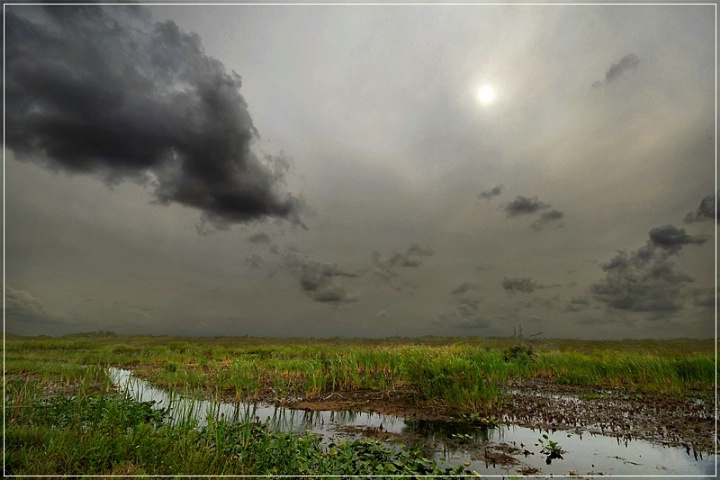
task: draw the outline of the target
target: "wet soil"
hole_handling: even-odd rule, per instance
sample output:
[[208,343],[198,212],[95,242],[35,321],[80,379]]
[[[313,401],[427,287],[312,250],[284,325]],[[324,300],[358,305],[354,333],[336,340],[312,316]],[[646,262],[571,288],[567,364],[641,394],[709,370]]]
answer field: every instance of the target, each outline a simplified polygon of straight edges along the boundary
[[620,441],[630,441],[640,439],[668,446],[680,446],[702,452],[714,451],[715,426],[714,413],[714,400],[711,394],[699,394],[683,397],[674,397],[665,395],[629,393],[616,389],[598,390],[580,386],[562,385],[536,379],[519,381],[510,389],[509,396],[501,411],[503,422],[553,432],[559,430],[571,430],[577,434],[603,435],[616,437]]
[[[500,422],[549,432],[562,431],[579,435],[599,435],[615,437],[622,442],[640,439],[667,446],[686,448],[688,452],[713,452],[715,444],[715,402],[712,392],[695,392],[685,397],[631,392],[616,388],[601,388],[560,384],[544,379],[519,379],[507,387],[503,402],[496,412],[478,412],[497,418]],[[413,392],[397,390],[382,392],[370,390],[349,390],[319,393],[310,398],[277,399],[268,387],[266,394],[251,398],[237,398],[235,391],[217,392],[228,401],[246,400],[259,401],[295,409],[314,411],[328,410],[337,411],[358,411],[398,416],[410,419],[461,422],[456,412],[450,411],[440,402],[419,402]],[[142,368],[135,371],[139,377],[147,377]]]
[[[526,379],[511,386],[500,409],[492,414],[505,424],[513,424],[552,433],[560,431],[577,434],[613,436],[622,442],[640,439],[667,446],[684,447],[689,451],[714,452],[715,425],[714,420],[714,399],[709,393],[683,397],[673,397],[664,395],[631,393],[616,389],[599,390],[582,386],[562,385],[538,379]],[[395,392],[390,394],[362,390],[338,392],[322,397],[280,403],[284,406],[307,410],[345,410],[371,412],[422,420],[462,421],[439,405],[419,403],[408,393]]]

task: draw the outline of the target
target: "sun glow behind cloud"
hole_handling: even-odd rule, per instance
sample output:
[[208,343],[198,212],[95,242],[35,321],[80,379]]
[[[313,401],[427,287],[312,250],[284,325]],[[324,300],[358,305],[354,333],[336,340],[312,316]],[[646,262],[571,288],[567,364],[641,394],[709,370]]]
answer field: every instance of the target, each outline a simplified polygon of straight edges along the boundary
[[494,86],[487,84],[482,85],[477,89],[476,94],[477,101],[484,106],[488,106],[492,104],[496,101],[497,97],[497,92]]

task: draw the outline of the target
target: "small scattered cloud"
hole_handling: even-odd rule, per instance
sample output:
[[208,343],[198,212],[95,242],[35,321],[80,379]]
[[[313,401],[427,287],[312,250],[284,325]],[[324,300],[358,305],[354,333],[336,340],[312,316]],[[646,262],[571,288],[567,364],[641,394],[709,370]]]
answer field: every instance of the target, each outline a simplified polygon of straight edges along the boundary
[[271,242],[270,236],[267,233],[263,232],[259,232],[249,236],[247,239],[250,243],[254,244],[258,244],[269,243]]
[[506,213],[506,217],[511,218],[520,215],[527,215],[537,213],[538,211],[550,208],[550,205],[540,201],[537,196],[532,197],[518,196],[515,199],[505,204],[503,209]]
[[478,198],[486,200],[489,200],[496,196],[499,196],[504,188],[505,187],[501,184],[497,185],[490,190],[481,192],[481,193],[477,195]]
[[610,84],[610,83],[614,82],[623,76],[627,72],[631,71],[637,68],[640,63],[639,59],[634,53],[629,53],[620,59],[620,61],[611,65],[606,72],[604,80],[593,83],[593,87],[597,87]]
[[530,277],[506,277],[502,280],[502,285],[503,289],[510,293],[532,293],[538,286],[536,282]]
[[565,310],[568,312],[577,312],[585,310],[589,308],[590,304],[590,300],[586,297],[572,297],[569,301],[567,305]]
[[389,316],[388,312],[384,309],[382,309],[376,313],[374,317],[385,318]]
[[696,222],[718,220],[718,216],[716,212],[715,199],[713,195],[708,195],[702,199],[696,210],[687,214],[684,219],[684,223],[688,224]]
[[413,243],[405,252],[397,252],[384,259],[379,252],[373,252],[371,260],[375,268],[372,273],[392,288],[398,291],[414,290],[416,286],[411,282],[401,282],[398,270],[404,268],[417,268],[424,264],[426,258],[434,255],[433,251]]
[[540,230],[544,228],[547,224],[561,220],[565,216],[564,212],[554,209],[550,210],[550,211],[542,213],[539,219],[534,222],[530,227],[536,230]]
[[464,294],[471,291],[478,290],[482,287],[474,283],[470,282],[465,282],[453,289],[450,293],[455,296]]
[[351,294],[342,283],[336,280],[340,277],[353,278],[359,277],[360,273],[342,269],[333,263],[323,263],[301,256],[294,252],[289,252],[284,259],[284,265],[298,276],[300,287],[309,297],[318,302],[338,304],[355,302],[359,298],[357,294]]
[[552,222],[559,222],[565,215],[565,213],[557,209],[552,208],[550,204],[540,201],[537,196],[532,197],[518,196],[515,199],[505,204],[503,208],[507,218],[511,218],[519,216],[530,216],[540,213],[539,217],[531,226],[534,230],[539,231]]

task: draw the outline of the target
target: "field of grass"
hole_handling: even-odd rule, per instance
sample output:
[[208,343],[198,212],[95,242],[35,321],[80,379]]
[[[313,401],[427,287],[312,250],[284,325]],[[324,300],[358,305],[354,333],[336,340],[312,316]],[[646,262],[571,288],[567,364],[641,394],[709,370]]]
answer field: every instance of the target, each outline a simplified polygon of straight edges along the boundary
[[124,366],[159,387],[200,397],[273,400],[278,402],[291,398],[319,398],[338,391],[368,390],[402,395],[420,406],[425,405],[460,414],[490,415],[503,402],[503,388],[517,380],[537,378],[564,384],[618,388],[637,393],[658,393],[677,396],[713,393],[715,376],[714,341],[687,340],[598,342],[571,340],[533,340],[466,338],[314,339],[196,338],[128,336],[99,333],[60,337],[8,338],[5,345],[6,461],[8,474],[286,474],[375,475],[391,473],[445,473],[445,467],[422,457],[418,452],[393,450],[370,439],[323,446],[315,435],[301,436],[271,431],[264,424],[250,421],[232,426],[218,420],[200,428],[192,421],[169,423],[167,414],[113,392],[105,366]]

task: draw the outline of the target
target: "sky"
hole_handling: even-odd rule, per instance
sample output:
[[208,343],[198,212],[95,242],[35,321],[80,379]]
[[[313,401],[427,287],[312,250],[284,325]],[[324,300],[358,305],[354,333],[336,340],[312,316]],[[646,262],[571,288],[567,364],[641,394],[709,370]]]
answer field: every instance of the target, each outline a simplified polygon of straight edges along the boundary
[[334,337],[443,336],[511,336],[584,339],[714,337],[716,317],[716,85],[715,5],[149,5],[5,6],[5,139],[4,143],[5,325],[8,334],[53,335],[102,330],[122,334]]

